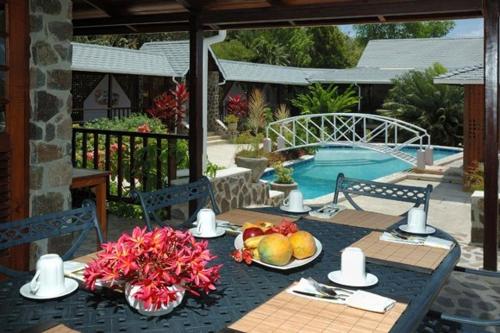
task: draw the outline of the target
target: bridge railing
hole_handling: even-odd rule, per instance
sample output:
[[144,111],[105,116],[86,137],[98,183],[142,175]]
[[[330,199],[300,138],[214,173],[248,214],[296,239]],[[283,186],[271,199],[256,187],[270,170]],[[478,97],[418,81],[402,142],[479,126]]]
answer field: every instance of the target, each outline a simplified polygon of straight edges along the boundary
[[378,115],[357,113],[329,113],[327,114],[316,114],[296,116],[270,123],[266,128],[266,136],[278,144],[276,151],[281,151],[289,149],[335,143],[357,145],[391,154],[399,154],[398,158],[410,161],[413,157],[403,155],[402,149],[411,145],[416,144],[423,148],[430,145],[430,137],[426,130],[415,125],[401,120]]

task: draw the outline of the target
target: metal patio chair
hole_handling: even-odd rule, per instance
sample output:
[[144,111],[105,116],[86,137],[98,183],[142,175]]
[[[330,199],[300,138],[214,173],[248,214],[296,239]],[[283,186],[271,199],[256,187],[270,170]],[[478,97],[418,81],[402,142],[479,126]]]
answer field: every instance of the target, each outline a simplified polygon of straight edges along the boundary
[[[471,316],[441,312],[431,310],[427,315],[426,322],[434,325],[443,323],[447,326],[454,327],[458,330],[465,332],[485,332],[482,328],[491,327],[496,327],[496,331],[500,331],[500,316],[490,316],[494,319],[475,318]],[[495,288],[500,287],[500,272],[484,271],[486,270],[469,269],[458,266],[453,270],[467,274],[470,281],[474,281],[474,284],[478,285],[478,292],[485,292],[485,286],[488,284],[485,279],[488,278],[499,281],[497,285],[495,281]],[[470,283],[465,284],[461,287],[467,292],[470,293],[475,291],[475,286]],[[464,290],[455,290],[455,287],[453,293],[459,293]],[[468,295],[464,295],[464,298],[472,297]],[[500,299],[495,302],[500,305]],[[485,312],[490,312],[490,309],[482,311]],[[496,289],[489,291],[496,293]],[[498,306],[495,312],[498,313]]]
[[[63,260],[71,259],[87,236],[90,230],[95,229],[97,236],[99,242],[103,244],[104,240],[97,220],[95,204],[90,200],[86,200],[83,204],[81,208],[43,215],[0,224],[0,251],[16,246],[33,242],[39,240],[80,232],[73,240],[69,249],[61,256]],[[15,277],[27,275],[28,272],[17,271],[0,265],[0,273],[10,277]]]
[[196,218],[197,213],[210,202],[212,208],[217,216],[220,212],[213,193],[211,183],[207,177],[203,177],[196,181],[186,184],[172,186],[152,192],[143,192],[135,191],[131,194],[140,201],[142,207],[144,220],[149,231],[153,229],[152,222],[161,225],[165,225],[164,221],[160,216],[160,212],[173,205],[185,203],[195,199],[197,203],[196,209],[192,215],[188,217],[186,225],[190,225]]
[[415,207],[423,206],[426,216],[428,213],[430,195],[433,189],[432,185],[428,185],[425,187],[410,186],[378,182],[345,177],[343,173],[340,173],[337,178],[336,183],[336,187],[333,202],[334,204],[338,204],[339,194],[342,193],[349,203],[357,210],[363,210],[354,200],[352,195],[359,196],[365,196],[396,201],[413,203]]

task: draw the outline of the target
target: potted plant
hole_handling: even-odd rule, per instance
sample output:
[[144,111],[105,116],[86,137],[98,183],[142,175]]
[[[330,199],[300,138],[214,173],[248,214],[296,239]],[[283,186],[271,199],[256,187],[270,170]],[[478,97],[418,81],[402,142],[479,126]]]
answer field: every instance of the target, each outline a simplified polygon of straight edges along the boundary
[[229,132],[235,132],[237,131],[238,121],[239,120],[238,117],[233,114],[230,114],[225,117],[225,122],[227,123]]
[[131,235],[125,233],[115,242],[109,242],[102,245],[103,250],[97,254],[97,258],[87,265],[84,272],[85,285],[91,290],[95,290],[96,282],[114,288],[123,288],[128,303],[143,315],[156,316],[167,314],[182,302],[185,291],[198,296],[202,293],[207,293],[215,289],[214,283],[218,280],[221,265],[207,267],[209,262],[215,258],[207,248],[208,242],[197,242],[190,232],[179,231],[168,227],[157,228],[149,232],[144,228],[135,227]]
[[297,189],[298,185],[292,178],[293,169],[283,166],[283,163],[279,162],[273,165],[275,172],[276,178],[271,184],[271,189],[283,192],[286,198],[291,190]]
[[268,165],[268,160],[265,156],[264,150],[260,147],[260,143],[257,136],[251,144],[237,152],[235,158],[235,162],[238,167],[246,168],[252,170],[252,182],[258,182]]

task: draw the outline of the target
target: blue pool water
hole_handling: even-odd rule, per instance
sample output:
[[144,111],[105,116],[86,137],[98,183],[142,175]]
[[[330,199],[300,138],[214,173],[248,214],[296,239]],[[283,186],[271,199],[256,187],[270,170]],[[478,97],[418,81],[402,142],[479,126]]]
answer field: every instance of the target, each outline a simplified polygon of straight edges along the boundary
[[[300,190],[304,193],[304,198],[309,199],[317,197],[333,192],[338,173],[342,172],[348,177],[371,180],[404,170],[411,169],[411,165],[398,159],[373,151],[364,149],[347,147],[330,147],[318,149],[315,158],[307,161],[300,162],[292,167],[294,180],[298,183]],[[434,161],[460,152],[452,149],[439,148],[434,148]],[[274,170],[263,175],[262,179],[268,181],[273,181],[275,177]],[[417,151],[417,148],[407,148],[402,150],[415,156]]]

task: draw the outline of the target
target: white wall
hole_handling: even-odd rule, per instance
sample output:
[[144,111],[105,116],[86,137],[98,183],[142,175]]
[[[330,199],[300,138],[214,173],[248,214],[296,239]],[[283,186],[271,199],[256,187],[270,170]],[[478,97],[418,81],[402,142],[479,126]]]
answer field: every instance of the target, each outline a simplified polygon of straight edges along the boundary
[[[84,110],[83,115],[83,120],[86,121],[92,120],[98,118],[107,117],[108,86],[109,75],[106,75],[99,83],[84,101],[83,106]],[[111,85],[112,84],[111,90],[113,95],[112,98],[112,107],[117,108],[131,108],[131,102],[127,95],[113,76],[112,77]]]

